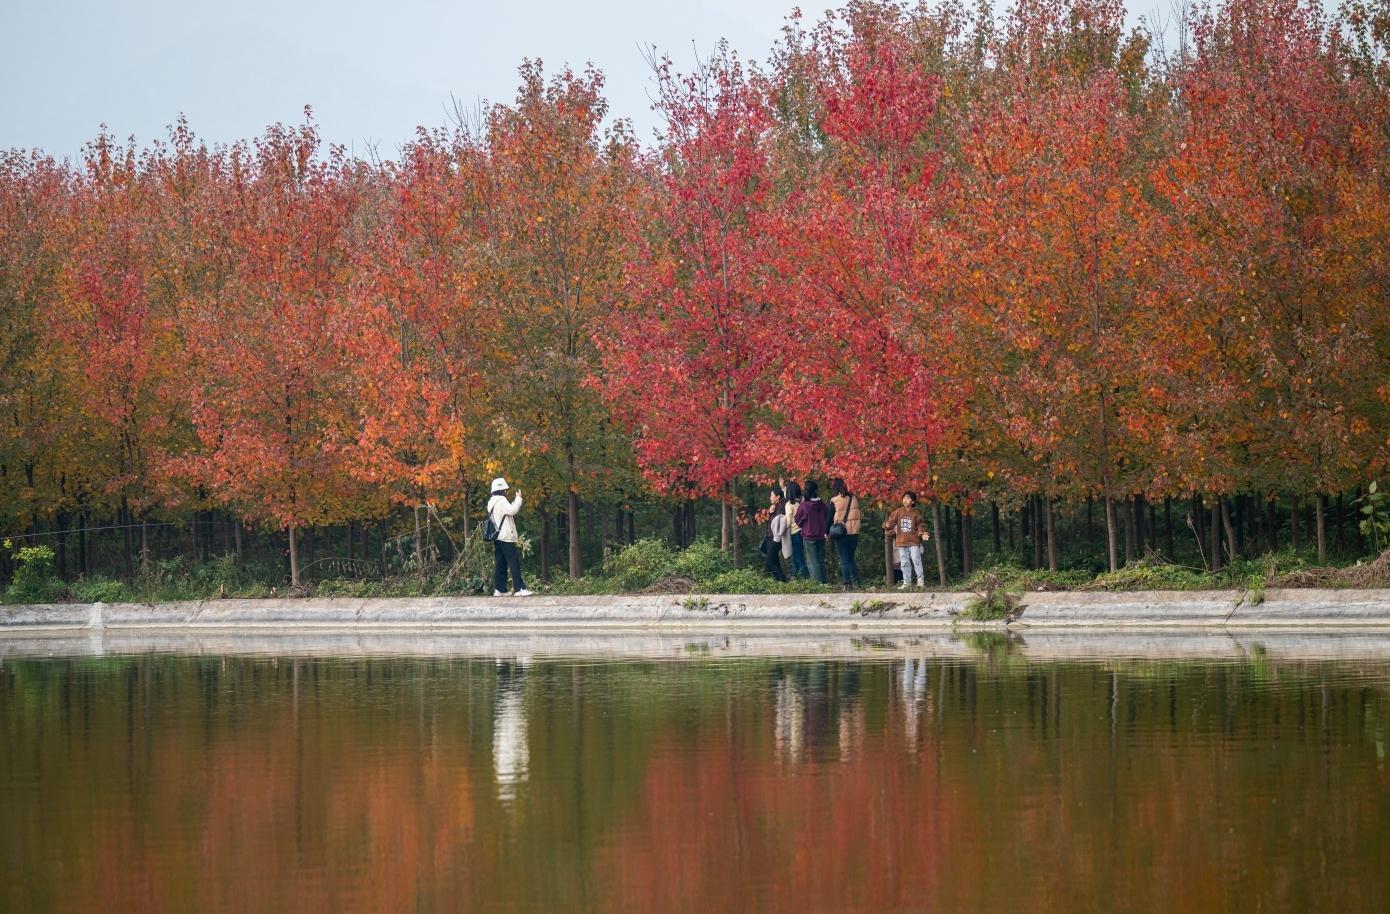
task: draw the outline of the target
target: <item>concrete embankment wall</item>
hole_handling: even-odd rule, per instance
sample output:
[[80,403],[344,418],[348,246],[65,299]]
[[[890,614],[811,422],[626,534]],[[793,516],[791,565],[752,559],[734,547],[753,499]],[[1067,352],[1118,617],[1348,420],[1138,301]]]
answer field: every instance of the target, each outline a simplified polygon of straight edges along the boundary
[[1390,628],[1390,590],[1267,590],[1260,601],[1238,591],[1108,593],[1030,593],[1022,595],[1020,610],[1012,622],[975,623],[960,617],[972,595],[959,593],[637,596],[493,598],[450,597],[373,599],[333,598],[244,600],[232,599],[154,604],[61,604],[0,606],[0,635],[47,631],[157,629],[222,630],[309,629],[346,632],[401,629],[510,630],[688,630],[923,631],[948,629],[1139,628]]

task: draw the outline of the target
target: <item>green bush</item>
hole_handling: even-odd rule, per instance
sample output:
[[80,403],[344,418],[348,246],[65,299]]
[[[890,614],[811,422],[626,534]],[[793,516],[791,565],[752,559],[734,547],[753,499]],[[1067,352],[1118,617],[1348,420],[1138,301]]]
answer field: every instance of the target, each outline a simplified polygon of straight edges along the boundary
[[130,602],[130,592],[123,582],[105,578],[95,577],[81,579],[71,584],[69,588],[70,596],[79,603],[107,603]]
[[702,585],[712,582],[723,573],[734,569],[731,560],[712,539],[700,539],[675,556],[671,564],[670,575],[687,577]]
[[977,570],[964,584],[965,590],[982,590],[992,580],[1009,590],[1044,591],[1062,591],[1075,589],[1091,580],[1093,574],[1083,569],[1070,569],[1055,571],[1040,569],[1026,569],[1014,564],[1005,563]]
[[1013,613],[1018,604],[1018,599],[1000,588],[972,596],[967,602],[964,613],[965,617],[974,621],[992,621],[1006,619]]
[[713,593],[728,594],[765,594],[777,592],[780,584],[761,571],[748,568],[740,568],[722,572],[711,580],[706,587],[701,588]]
[[[53,577],[55,553],[51,547],[44,545],[19,548],[13,552],[17,566],[5,597],[12,603],[39,603],[50,602],[60,597],[62,589]],[[7,539],[6,548],[14,549]]]
[[1118,570],[1097,575],[1094,580],[1082,588],[1088,590],[1113,591],[1161,590],[1188,590],[1203,589],[1221,586],[1213,577],[1200,570],[1172,564],[1145,559],[1127,564]]
[[648,538],[639,540],[605,556],[602,569],[604,574],[619,590],[627,591],[639,590],[648,587],[660,579],[672,573],[675,556],[660,540]]

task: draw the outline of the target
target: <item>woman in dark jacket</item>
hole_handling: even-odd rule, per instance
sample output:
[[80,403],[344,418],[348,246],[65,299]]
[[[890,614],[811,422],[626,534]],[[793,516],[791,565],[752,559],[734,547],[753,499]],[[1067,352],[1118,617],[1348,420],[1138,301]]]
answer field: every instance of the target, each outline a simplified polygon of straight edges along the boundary
[[786,503],[781,489],[775,486],[770,489],[768,521],[763,542],[764,560],[764,570],[776,581],[785,582],[787,579],[782,567],[782,544],[787,535]]
[[806,561],[811,579],[823,584],[827,583],[825,564],[825,542],[830,524],[830,510],[826,504],[819,496],[817,483],[813,480],[808,480],[804,489],[806,498],[796,510],[795,521],[800,526],[806,553]]

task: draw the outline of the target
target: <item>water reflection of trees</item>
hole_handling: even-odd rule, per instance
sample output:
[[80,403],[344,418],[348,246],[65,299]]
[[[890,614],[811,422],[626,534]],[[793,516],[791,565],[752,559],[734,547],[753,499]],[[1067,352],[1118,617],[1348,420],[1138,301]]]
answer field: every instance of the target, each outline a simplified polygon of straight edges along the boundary
[[915,659],[909,662],[498,663],[439,660],[314,661],[154,657],[87,661],[7,661],[0,669],[0,809],[0,860],[24,879],[0,879],[0,909],[35,911],[258,910],[795,911],[927,909],[972,910],[1026,907],[1042,897],[1078,910],[1106,908],[1122,896],[1131,910],[1382,909],[1390,893],[1390,823],[1385,818],[1390,710],[1385,669],[1207,664],[997,664]]

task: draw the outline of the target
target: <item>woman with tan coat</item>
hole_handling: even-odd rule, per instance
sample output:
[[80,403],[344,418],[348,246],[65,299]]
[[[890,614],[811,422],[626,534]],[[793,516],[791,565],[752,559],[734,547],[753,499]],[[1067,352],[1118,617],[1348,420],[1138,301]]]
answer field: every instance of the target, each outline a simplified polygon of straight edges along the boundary
[[855,557],[862,520],[858,499],[848,489],[843,478],[836,477],[832,481],[833,522],[830,531],[830,536],[835,545],[844,589],[848,590],[861,584],[860,574]]

